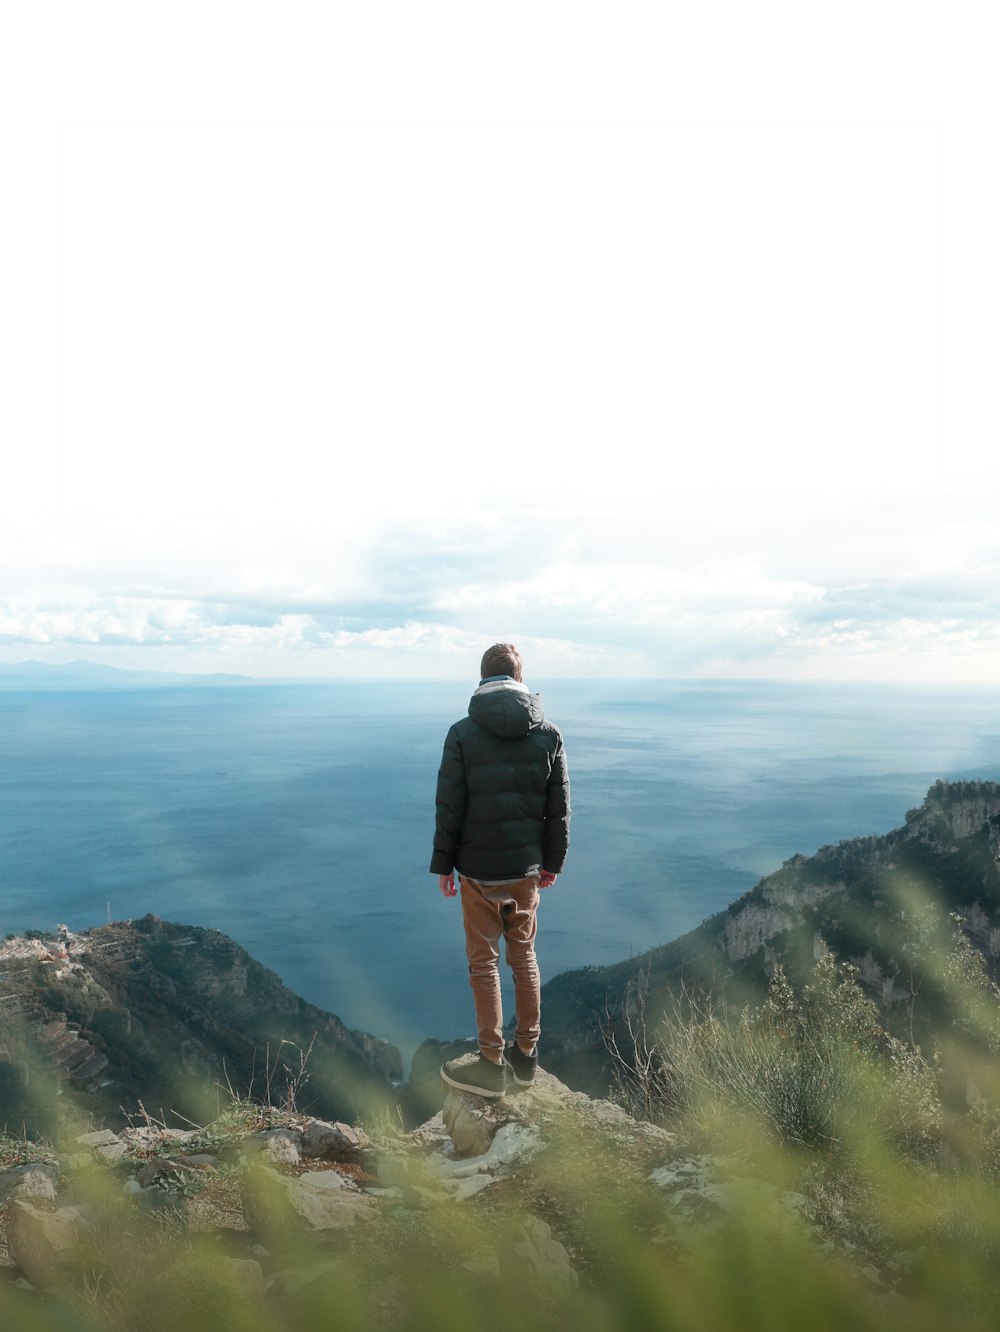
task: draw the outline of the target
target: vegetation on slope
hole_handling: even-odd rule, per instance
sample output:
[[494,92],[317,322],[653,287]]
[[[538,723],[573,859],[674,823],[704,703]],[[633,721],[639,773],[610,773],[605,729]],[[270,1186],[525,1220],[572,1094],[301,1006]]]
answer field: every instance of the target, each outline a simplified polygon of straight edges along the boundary
[[954,913],[990,976],[996,977],[1000,963],[1000,784],[989,782],[936,782],[920,807],[907,813],[904,826],[884,836],[859,838],[822,848],[812,857],[793,856],[752,890],[687,935],[619,964],[562,973],[542,989],[548,1066],[572,1085],[602,1095],[611,1084],[612,1070],[604,1039],[609,1029],[619,1041],[627,1040],[627,1019],[640,1003],[649,1019],[660,1019],[691,993],[707,991],[735,1006],[763,1000],[776,965],[799,987],[806,982],[818,957],[828,953],[854,966],[866,992],[880,1008],[889,1031],[918,1044],[940,1020],[948,1007],[934,961],[948,948],[949,913]]

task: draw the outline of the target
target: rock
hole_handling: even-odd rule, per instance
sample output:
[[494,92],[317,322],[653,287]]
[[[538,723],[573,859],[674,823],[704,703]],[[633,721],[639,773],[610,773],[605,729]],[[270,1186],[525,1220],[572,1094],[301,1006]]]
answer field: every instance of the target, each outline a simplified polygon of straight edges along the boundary
[[301,1162],[302,1135],[296,1130],[285,1128],[278,1128],[262,1131],[251,1136],[246,1141],[247,1150],[258,1153],[274,1164],[297,1165]]
[[485,1152],[476,1157],[460,1157],[455,1155],[451,1142],[442,1150],[428,1154],[420,1162],[425,1178],[455,1200],[464,1200],[487,1188],[496,1178],[510,1173],[512,1168],[527,1163],[541,1146],[541,1135],[536,1126],[509,1121],[498,1128]]
[[321,1120],[311,1119],[302,1129],[302,1155],[307,1159],[325,1158],[339,1160],[355,1160],[360,1156],[372,1150],[373,1144],[364,1131],[343,1123],[331,1123]]
[[770,1181],[738,1173],[741,1164],[733,1157],[694,1156],[676,1159],[652,1171],[647,1178],[664,1191],[666,1203],[679,1221],[675,1237],[684,1245],[695,1245],[701,1236],[714,1230],[727,1216],[748,1219],[765,1217],[781,1218],[807,1235],[811,1229],[804,1220],[808,1210],[805,1198],[799,1193],[780,1189]]
[[52,1212],[18,1198],[7,1203],[7,1244],[11,1260],[36,1287],[46,1287],[57,1283],[67,1271],[75,1268],[79,1239],[79,1231],[84,1215],[80,1208],[67,1207]]
[[493,1183],[493,1177],[485,1172],[472,1176],[464,1177],[448,1182],[447,1187],[448,1196],[457,1201],[465,1201],[482,1191]]
[[267,1286],[260,1263],[253,1259],[242,1259],[225,1257],[218,1260],[220,1269],[234,1288],[239,1290],[243,1297],[255,1303],[261,1303],[267,1296]]
[[100,1130],[78,1136],[76,1141],[79,1145],[89,1149],[95,1154],[109,1161],[115,1161],[121,1158],[127,1152],[127,1145],[112,1130]]
[[318,1173],[305,1174],[296,1179],[287,1181],[287,1193],[292,1206],[313,1228],[321,1230],[351,1228],[359,1218],[372,1216],[376,1204],[352,1187],[333,1170]]
[[518,1223],[496,1251],[502,1280],[513,1285],[530,1284],[539,1295],[564,1296],[578,1288],[578,1278],[565,1247],[553,1237],[551,1228],[538,1218],[529,1215],[523,1222]]
[[137,1181],[142,1188],[148,1188],[157,1185],[165,1187],[172,1183],[179,1183],[184,1173],[182,1169],[172,1161],[165,1159],[154,1159],[145,1162],[138,1172]]
[[110,1162],[114,1162],[125,1156],[128,1150],[127,1145],[121,1142],[101,1144],[93,1149],[95,1154]]
[[99,1130],[78,1136],[76,1141],[79,1145],[91,1148],[120,1143],[120,1137],[110,1130]]
[[443,1199],[443,1194],[423,1186],[408,1184],[401,1187],[401,1202],[404,1207],[411,1210],[425,1210]]
[[59,1174],[58,1166],[54,1163],[28,1163],[16,1166],[0,1172],[0,1204],[13,1197],[29,1200],[55,1200]]
[[370,1218],[376,1209],[376,1203],[335,1171],[308,1172],[298,1177],[282,1175],[267,1166],[257,1166],[245,1174],[243,1189],[243,1204],[248,1220],[270,1242],[271,1237],[281,1237],[291,1222],[319,1231],[347,1231],[360,1220]]
[[294,1298],[319,1280],[336,1278],[340,1270],[339,1265],[331,1260],[323,1260],[297,1268],[288,1269],[274,1274],[269,1283],[270,1288]]
[[416,1164],[404,1156],[380,1156],[377,1165],[377,1173],[379,1181],[386,1186],[404,1186],[411,1183],[416,1171]]
[[891,1257],[887,1265],[889,1269],[904,1274],[910,1274],[920,1261],[921,1252],[905,1250],[895,1252]]
[[171,1128],[163,1128],[150,1125],[133,1127],[122,1130],[118,1137],[131,1145],[147,1149],[157,1147],[166,1142],[184,1142],[201,1136],[201,1130],[183,1130]]
[[485,1153],[500,1126],[516,1116],[504,1100],[494,1101],[469,1093],[449,1088],[441,1113],[442,1121],[457,1151],[463,1155],[477,1156]]
[[588,1113],[599,1128],[621,1134],[633,1141],[643,1141],[657,1146],[670,1147],[676,1142],[676,1135],[652,1123],[634,1119],[621,1107],[607,1100],[594,1100],[588,1108]]
[[439,1112],[406,1135],[406,1140],[418,1147],[438,1147],[449,1140],[448,1131]]
[[713,1164],[708,1157],[677,1158],[668,1164],[652,1171],[648,1176],[649,1180],[659,1187],[669,1190],[686,1189],[697,1183],[706,1182],[712,1177]]

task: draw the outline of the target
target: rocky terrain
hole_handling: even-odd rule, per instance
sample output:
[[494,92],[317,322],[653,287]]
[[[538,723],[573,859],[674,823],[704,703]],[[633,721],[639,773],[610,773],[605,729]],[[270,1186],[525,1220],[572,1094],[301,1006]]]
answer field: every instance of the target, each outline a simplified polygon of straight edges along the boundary
[[724,911],[681,938],[618,964],[561,973],[542,988],[547,1066],[575,1086],[604,1096],[612,1083],[604,1032],[610,1024],[619,1031],[630,1011],[652,1024],[690,989],[707,989],[738,1002],[762,996],[775,962],[800,983],[825,950],[857,967],[867,990],[885,1012],[888,1024],[909,1037],[935,1021],[932,951],[940,944],[941,914],[955,913],[995,979],[1000,971],[1000,784],[984,781],[938,782],[919,807],[908,812],[903,826],[883,836],[864,837],[821,848],[814,856],[795,855]]
[[[752,1207],[759,1223],[772,1212],[833,1261],[845,1257],[817,1224],[806,1198],[783,1190],[748,1162],[690,1154],[664,1129],[635,1120],[611,1102],[589,1099],[541,1070],[534,1086],[494,1102],[448,1089],[439,1112],[408,1133],[388,1122],[366,1128],[240,1103],[205,1128],[171,1129],[149,1118],[116,1132],[100,1130],[78,1136],[58,1151],[24,1145],[23,1158],[0,1162],[0,1290],[21,1290],[26,1298],[81,1289],[131,1303],[137,1321],[152,1301],[171,1300],[170,1275],[192,1253],[243,1298],[273,1312],[311,1299],[342,1300],[347,1270],[363,1272],[366,1299],[391,1322],[407,1313],[435,1272],[476,1287],[511,1281],[537,1301],[558,1300],[603,1279],[614,1241],[626,1238],[679,1261],[727,1218]],[[860,1278],[874,1291],[886,1295],[904,1280],[904,1256],[895,1255]],[[145,1256],[141,1274],[121,1258],[115,1227]]]

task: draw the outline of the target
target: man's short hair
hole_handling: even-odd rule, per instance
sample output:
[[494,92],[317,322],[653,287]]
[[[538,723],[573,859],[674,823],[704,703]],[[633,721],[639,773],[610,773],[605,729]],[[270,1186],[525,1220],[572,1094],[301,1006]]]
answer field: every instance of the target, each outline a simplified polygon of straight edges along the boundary
[[508,675],[518,682],[522,681],[522,659],[516,647],[508,643],[498,643],[487,649],[482,658],[480,672],[481,680],[496,675]]

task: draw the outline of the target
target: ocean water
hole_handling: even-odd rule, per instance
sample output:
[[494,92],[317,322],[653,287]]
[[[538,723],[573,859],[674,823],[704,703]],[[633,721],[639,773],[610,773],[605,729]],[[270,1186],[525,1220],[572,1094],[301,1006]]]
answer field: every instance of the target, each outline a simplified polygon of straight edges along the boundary
[[[0,694],[0,933],[65,924],[77,928],[144,914],[223,930],[312,1002],[400,1046],[406,1056],[425,1037],[474,1034],[458,901],[443,899],[429,871],[436,772],[446,729],[466,708],[470,689],[454,683],[347,683]],[[624,682],[534,682],[566,740],[573,795],[572,841],[565,872],[541,900],[538,951],[544,979],[568,968],[616,961],[678,936],[722,908],[795,852],[898,826],[937,777],[1000,779],[1000,690],[915,687],[629,680]]]

